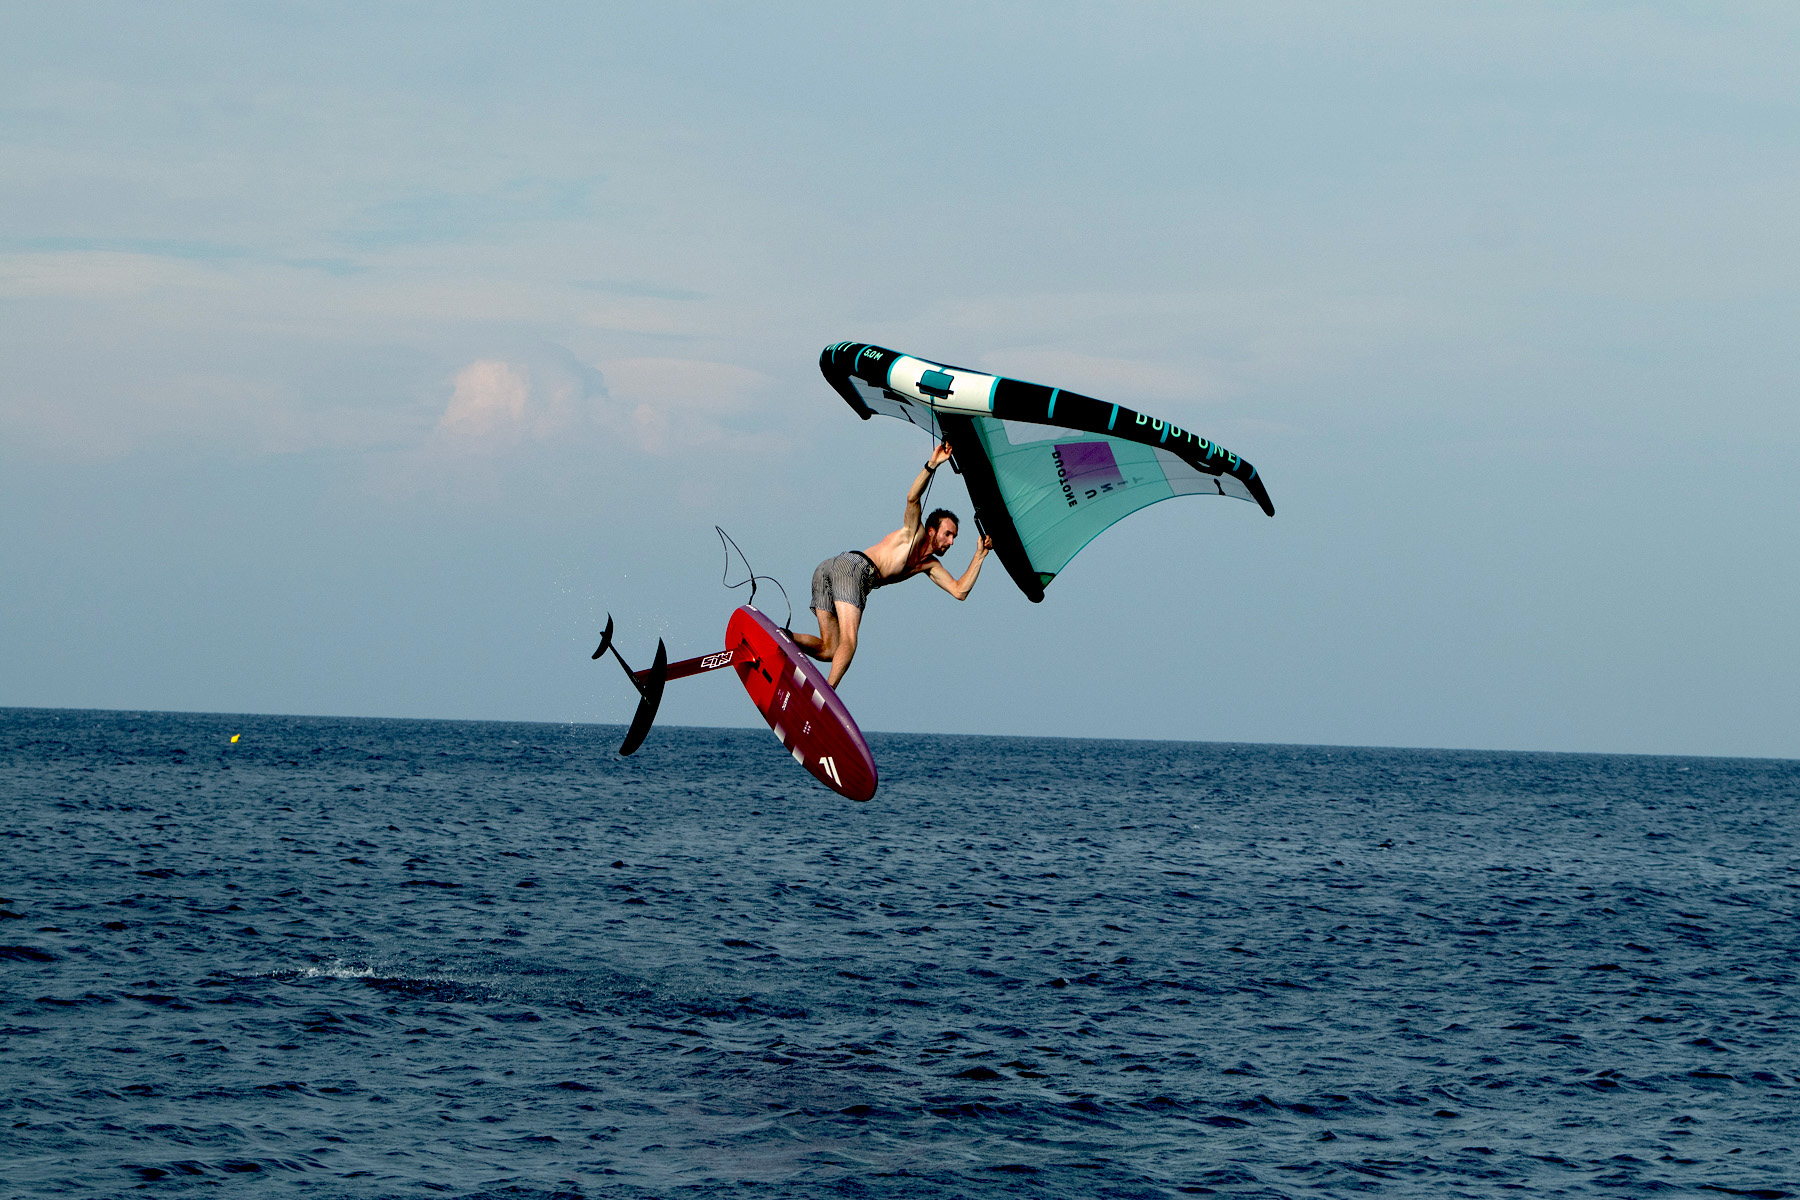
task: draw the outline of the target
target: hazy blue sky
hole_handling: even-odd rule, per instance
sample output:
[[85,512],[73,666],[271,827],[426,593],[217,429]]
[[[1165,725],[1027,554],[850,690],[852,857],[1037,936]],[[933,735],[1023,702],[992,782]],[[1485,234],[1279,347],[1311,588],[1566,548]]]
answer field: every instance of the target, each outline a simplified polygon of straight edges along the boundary
[[[859,422],[816,372],[824,344],[855,339],[1116,399],[1212,437],[1259,466],[1279,512],[1221,499],[1160,504],[1092,543],[1033,607],[994,563],[962,606],[922,581],[875,595],[844,697],[866,729],[1800,756],[1800,632],[1795,629],[1800,225],[1800,10],[1788,4],[955,4],[933,5],[0,5],[0,704],[623,722],[633,706],[617,670],[587,660],[609,610],[627,655],[718,649],[729,609],[715,522],[804,605],[813,564],[892,529],[927,444],[899,421]],[[759,720],[728,673],[670,686],[666,721],[751,726]],[[933,494],[967,513],[958,479]]]

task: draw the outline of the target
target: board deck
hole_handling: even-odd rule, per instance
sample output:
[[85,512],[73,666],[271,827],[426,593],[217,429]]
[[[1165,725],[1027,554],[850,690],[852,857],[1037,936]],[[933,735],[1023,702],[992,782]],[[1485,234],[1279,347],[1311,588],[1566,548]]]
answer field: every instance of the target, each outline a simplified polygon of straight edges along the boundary
[[734,668],[752,700],[786,750],[823,784],[851,800],[866,801],[873,797],[879,784],[876,768],[865,737],[821,672],[781,628],[759,611],[747,606],[738,608],[727,623],[726,642]]

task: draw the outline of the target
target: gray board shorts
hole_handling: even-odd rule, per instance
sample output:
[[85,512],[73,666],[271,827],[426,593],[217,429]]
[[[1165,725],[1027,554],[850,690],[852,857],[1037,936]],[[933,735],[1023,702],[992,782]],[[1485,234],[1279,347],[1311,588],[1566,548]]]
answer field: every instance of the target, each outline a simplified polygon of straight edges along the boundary
[[819,563],[812,576],[812,608],[830,613],[835,611],[835,602],[842,601],[860,609],[864,608],[868,594],[877,584],[878,573],[872,561],[861,552],[847,551]]

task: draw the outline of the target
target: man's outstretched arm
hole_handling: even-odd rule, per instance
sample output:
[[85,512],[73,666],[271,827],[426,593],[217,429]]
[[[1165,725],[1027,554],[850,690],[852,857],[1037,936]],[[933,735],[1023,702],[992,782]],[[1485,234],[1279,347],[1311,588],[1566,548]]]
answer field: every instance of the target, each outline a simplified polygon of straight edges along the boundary
[[968,566],[960,578],[952,577],[939,559],[934,561],[929,570],[930,579],[959,601],[964,600],[973,588],[984,561],[993,546],[991,537],[984,534]]
[[938,445],[909,489],[903,521],[903,526],[909,536],[916,536],[922,525],[922,500],[935,470],[951,457],[952,450],[946,440]]

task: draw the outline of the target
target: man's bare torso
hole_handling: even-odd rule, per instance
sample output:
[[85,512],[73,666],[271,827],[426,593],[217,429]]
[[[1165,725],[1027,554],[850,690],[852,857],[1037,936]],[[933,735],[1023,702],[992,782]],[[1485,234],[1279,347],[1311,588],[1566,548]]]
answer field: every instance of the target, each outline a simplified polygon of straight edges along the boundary
[[884,581],[901,579],[929,568],[936,558],[925,551],[925,530],[921,528],[911,533],[903,527],[895,530],[864,551]]

